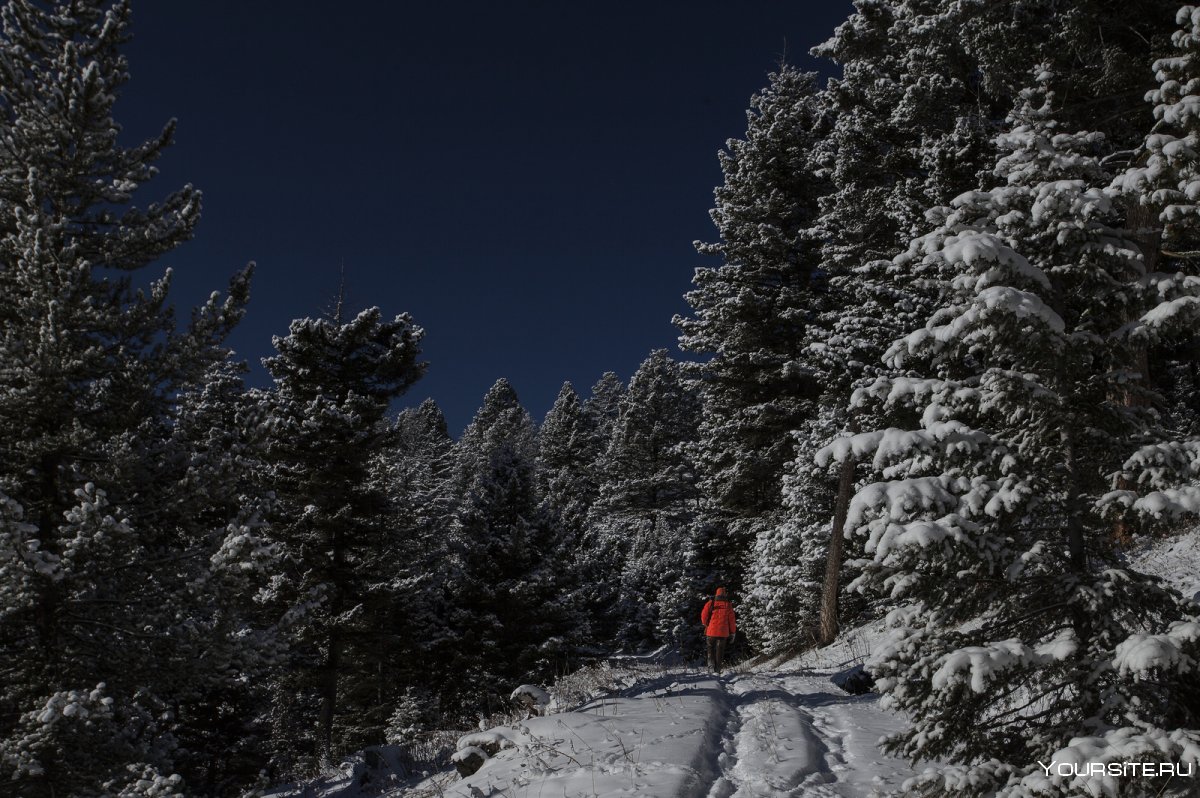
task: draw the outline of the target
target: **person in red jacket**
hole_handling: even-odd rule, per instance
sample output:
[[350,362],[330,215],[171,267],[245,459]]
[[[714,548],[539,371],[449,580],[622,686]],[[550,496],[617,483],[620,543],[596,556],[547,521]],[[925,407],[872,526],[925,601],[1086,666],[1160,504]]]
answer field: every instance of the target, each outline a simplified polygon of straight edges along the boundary
[[705,628],[708,666],[716,673],[720,673],[727,644],[736,633],[736,617],[724,587],[718,587],[715,596],[704,605],[701,614],[701,621]]

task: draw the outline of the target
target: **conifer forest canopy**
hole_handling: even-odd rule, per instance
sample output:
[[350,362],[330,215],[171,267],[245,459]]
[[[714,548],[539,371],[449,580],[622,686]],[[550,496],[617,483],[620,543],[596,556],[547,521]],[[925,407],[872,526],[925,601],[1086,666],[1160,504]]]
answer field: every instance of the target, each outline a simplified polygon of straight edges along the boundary
[[[435,401],[403,403],[439,365],[428,351],[420,306],[360,309],[344,296],[274,335],[261,385],[229,342],[252,303],[254,266],[230,272],[204,301],[176,311],[169,257],[196,234],[204,176],[157,168],[177,134],[173,120],[142,141],[120,133],[134,0],[6,0],[0,7],[0,785],[18,796],[242,796],[311,778],[366,747],[391,743],[415,757],[436,734],[469,728],[506,705],[515,686],[542,682],[621,652],[700,660],[699,604],[720,584],[735,597],[746,654],[781,660],[874,621],[890,631],[864,661],[883,706],[908,720],[880,746],[914,764],[900,796],[1077,796],[1038,762],[1196,762],[1200,757],[1200,606],[1129,562],[1132,547],[1192,530],[1200,494],[1200,8],[1159,0],[858,0],[812,51],[766,73],[721,154],[708,235],[674,326],[679,351],[651,345],[631,378],[597,372],[589,389],[565,381],[545,418],[533,419],[508,379],[496,380],[459,436]],[[1119,795],[1188,795],[1194,784],[1127,781]]]

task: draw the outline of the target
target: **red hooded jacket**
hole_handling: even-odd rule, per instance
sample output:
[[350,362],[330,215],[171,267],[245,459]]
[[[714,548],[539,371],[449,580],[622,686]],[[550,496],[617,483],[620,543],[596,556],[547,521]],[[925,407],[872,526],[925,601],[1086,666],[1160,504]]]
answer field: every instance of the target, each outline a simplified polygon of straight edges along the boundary
[[701,621],[705,626],[705,636],[710,637],[728,637],[736,633],[736,619],[731,603],[721,588],[715,597],[706,602],[701,613]]

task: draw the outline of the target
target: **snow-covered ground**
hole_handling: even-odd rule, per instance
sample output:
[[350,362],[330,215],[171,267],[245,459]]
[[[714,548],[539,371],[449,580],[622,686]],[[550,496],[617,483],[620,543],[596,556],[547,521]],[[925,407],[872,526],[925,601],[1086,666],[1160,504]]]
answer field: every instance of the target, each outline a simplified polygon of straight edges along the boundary
[[1177,589],[1186,597],[1200,602],[1200,529],[1194,529],[1184,534],[1166,539],[1153,539],[1142,541],[1130,553],[1130,565],[1141,572],[1158,576]]
[[903,725],[902,719],[878,709],[875,695],[850,696],[829,682],[828,673],[761,670],[716,676],[696,671],[678,671],[653,678],[610,696],[594,699],[574,710],[538,717],[464,738],[464,746],[503,737],[502,748],[473,775],[462,779],[441,774],[414,785],[386,793],[397,798],[504,796],[514,798],[638,796],[660,798],[766,798],[770,796],[865,796],[875,787],[894,786],[912,773],[910,765],[879,754],[877,739]]

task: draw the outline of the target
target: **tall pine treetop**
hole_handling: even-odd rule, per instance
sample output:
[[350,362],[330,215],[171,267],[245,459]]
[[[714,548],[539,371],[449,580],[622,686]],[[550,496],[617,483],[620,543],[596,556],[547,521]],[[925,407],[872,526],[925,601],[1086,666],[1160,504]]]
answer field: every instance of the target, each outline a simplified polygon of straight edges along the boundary
[[[16,207],[37,215],[44,211],[62,220],[64,242],[77,246],[78,258],[88,263],[127,271],[143,267],[189,238],[200,215],[200,192],[188,185],[143,210],[129,205],[136,190],[158,173],[152,164],[172,141],[176,123],[168,122],[159,136],[129,149],[116,143],[121,128],[112,116],[118,92],[129,78],[126,59],[119,49],[128,38],[130,3],[99,0],[46,4],[15,0],[0,8],[0,115],[3,119],[3,151],[0,155],[0,229],[12,233]],[[110,235],[112,230],[138,231],[138,235]]]
[[424,373],[426,364],[416,362],[424,330],[413,324],[409,314],[401,314],[389,322],[382,322],[380,308],[368,308],[348,323],[342,324],[330,319],[298,319],[292,322],[288,337],[273,336],[273,343],[280,354],[263,360],[264,364],[283,390],[298,397],[311,398],[322,395],[335,401],[344,401],[350,391],[377,401],[387,401],[400,395]]

